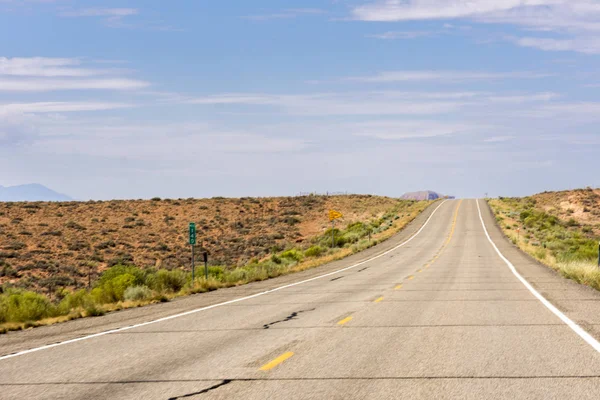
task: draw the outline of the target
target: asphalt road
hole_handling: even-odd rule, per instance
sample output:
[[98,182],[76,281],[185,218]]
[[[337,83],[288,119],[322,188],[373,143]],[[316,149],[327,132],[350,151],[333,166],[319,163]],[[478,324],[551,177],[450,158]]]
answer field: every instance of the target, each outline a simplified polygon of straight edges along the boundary
[[[431,207],[404,232],[388,242],[346,260],[295,275],[190,298],[167,304],[44,328],[0,336],[0,356],[29,349],[35,350],[0,359],[0,399],[277,399],[395,399],[399,398],[450,399],[598,399],[600,395],[600,352],[592,346],[600,336],[600,297],[597,292],[563,279],[517,251],[499,232],[485,203],[480,202],[483,217],[492,241],[523,277],[554,306],[578,325],[570,327],[520,281],[490,243],[482,226],[476,200],[445,201],[434,214]],[[183,312],[189,314],[104,335],[102,331],[137,324]],[[78,340],[47,349],[40,346],[72,339]],[[421,229],[420,233],[404,246],[394,249]],[[250,295],[246,300],[218,304]]]

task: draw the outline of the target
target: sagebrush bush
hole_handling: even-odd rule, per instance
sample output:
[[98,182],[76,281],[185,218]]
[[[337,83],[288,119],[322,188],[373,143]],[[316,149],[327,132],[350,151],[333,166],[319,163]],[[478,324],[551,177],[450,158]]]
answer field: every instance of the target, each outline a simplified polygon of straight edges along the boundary
[[153,294],[151,290],[146,286],[133,286],[126,289],[124,293],[124,299],[127,301],[140,301],[147,300],[151,298]]
[[125,273],[114,277],[106,282],[106,280],[98,286],[92,290],[91,294],[96,303],[100,304],[115,303],[124,300],[124,294],[126,289],[133,286],[137,286],[138,282],[135,276],[129,273]]
[[40,294],[28,291],[10,291],[0,295],[0,322],[20,322],[33,321],[58,315],[57,309],[49,300],[47,297]]
[[144,285],[146,278],[146,272],[138,267],[132,266],[119,265],[115,265],[103,272],[99,280],[99,285],[102,285],[107,282],[112,280],[118,276],[128,274],[134,276],[136,285]]
[[325,253],[326,251],[324,248],[319,245],[315,245],[307,249],[303,254],[307,257],[318,257]]
[[302,260],[303,256],[302,254],[299,250],[295,249],[291,249],[291,250],[284,251],[284,252],[280,254],[280,258],[285,259],[292,260],[298,262]]
[[181,290],[191,278],[189,274],[179,270],[167,271],[169,270],[160,270],[153,274],[150,274],[147,278],[147,286],[158,292],[177,292]]
[[92,305],[94,301],[88,290],[82,289],[73,293],[67,293],[59,304],[58,306],[60,314],[68,314],[72,310],[82,308],[80,309],[85,309]]

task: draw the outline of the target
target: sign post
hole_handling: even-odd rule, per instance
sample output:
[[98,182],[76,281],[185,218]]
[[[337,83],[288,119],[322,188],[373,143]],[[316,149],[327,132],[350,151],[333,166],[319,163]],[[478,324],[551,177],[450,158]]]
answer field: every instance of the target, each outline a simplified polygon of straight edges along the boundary
[[192,278],[192,285],[194,284],[195,274],[195,263],[194,250],[196,242],[196,228],[195,223],[190,223],[189,226],[189,243],[191,247],[191,256]]
[[334,226],[335,220],[343,217],[343,215],[339,212],[334,210],[330,210],[329,213],[329,218],[332,224],[332,228],[331,233],[332,231],[332,248],[336,247],[335,246],[335,237]]
[[205,279],[208,279],[208,253],[205,251],[203,254],[204,265],[205,269]]

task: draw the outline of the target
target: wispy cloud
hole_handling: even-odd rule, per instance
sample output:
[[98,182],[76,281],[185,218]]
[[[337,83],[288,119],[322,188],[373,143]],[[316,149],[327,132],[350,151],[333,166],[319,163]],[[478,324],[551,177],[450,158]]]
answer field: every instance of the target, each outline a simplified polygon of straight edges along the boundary
[[493,80],[520,79],[537,79],[550,77],[552,74],[533,72],[514,72],[500,73],[472,71],[389,71],[370,76],[345,78],[346,80],[358,82],[375,83],[406,82],[420,82],[433,81],[443,83],[452,83],[472,81]]
[[216,105],[224,105],[269,106],[291,115],[310,115],[314,116],[351,115],[421,115],[445,113],[458,109],[463,103],[455,99],[446,100],[440,99],[423,99],[419,101],[399,95],[389,93],[386,97],[377,92],[369,93],[360,93],[319,93],[307,95],[279,95],[257,94],[226,94],[209,96],[188,100],[189,104]]
[[484,139],[484,142],[489,143],[501,143],[513,140],[514,138],[515,140],[515,136],[495,136],[491,137]]
[[240,17],[243,19],[258,21],[261,21],[277,19],[289,19],[304,16],[317,15],[326,13],[324,10],[312,8],[298,8],[294,9],[288,9],[278,12],[265,14],[255,15],[248,15]]
[[562,37],[533,37],[525,35],[512,41],[521,46],[532,47],[547,51],[573,51],[590,54],[600,54],[600,3],[594,0],[507,0],[501,1],[479,0],[458,0],[454,1],[440,0],[385,0],[357,6],[352,9],[352,17],[357,20],[377,22],[466,19],[479,23],[499,23],[516,25],[530,32],[534,31],[557,34]]
[[106,70],[90,69],[80,67],[81,61],[75,58],[48,58],[42,57],[20,58],[12,58],[0,57],[0,75],[19,76],[56,77],[84,77],[102,74],[111,72]]
[[65,18],[99,18],[108,26],[114,28],[136,29],[160,31],[182,31],[181,29],[168,25],[160,21],[151,21],[136,19],[135,22],[131,22],[131,17],[135,17],[141,14],[141,10],[136,8],[84,8],[82,9],[66,9],[59,11],[58,15]]
[[59,12],[59,15],[63,17],[107,17],[120,18],[128,16],[135,15],[139,14],[139,10],[132,8],[85,8],[87,9],[69,10]]
[[475,125],[450,123],[443,123],[432,121],[413,121],[372,121],[353,124],[347,128],[354,136],[367,137],[383,140],[400,140],[422,138],[430,138],[444,136],[450,136],[468,132],[481,128]]
[[127,90],[145,88],[149,83],[139,80],[122,77],[117,75],[123,70],[107,69],[93,69],[82,67],[81,59],[73,58],[47,58],[43,57],[21,58],[9,58],[1,57],[0,62],[0,91],[19,92],[42,92],[64,90],[102,89],[121,90]]
[[149,83],[137,80],[119,78],[109,79],[88,79],[66,80],[56,79],[48,80],[38,79],[16,80],[8,80],[0,78],[0,92],[4,91],[9,92],[41,92],[67,90],[83,90],[87,89],[102,90],[128,90],[144,88],[149,86]]
[[559,98],[558,94],[550,92],[536,93],[517,93],[499,94],[480,92],[421,92],[417,91],[405,92],[388,90],[384,91],[343,92],[333,93],[293,94],[235,93],[220,94],[188,99],[177,99],[186,103],[207,106],[213,105],[234,107],[245,106],[263,112],[267,111],[292,115],[317,116],[334,116],[347,115],[360,116],[379,115],[383,116],[404,115],[436,115],[452,113],[462,109],[489,106],[501,104],[506,107],[517,106],[524,103],[539,104],[547,104]]
[[384,33],[378,34],[370,34],[365,36],[378,39],[388,40],[403,39],[413,39],[425,37],[430,37],[435,36],[440,33],[436,31],[389,31]]
[[71,112],[94,111],[109,110],[127,108],[133,107],[133,105],[124,103],[82,102],[36,102],[32,103],[16,103],[4,104],[0,103],[0,112],[5,114],[10,113],[54,113]]
[[600,54],[600,36],[596,37],[579,38],[567,39],[545,38],[528,37],[518,38],[512,40],[518,45],[524,47],[530,47],[548,51],[573,51],[588,54]]

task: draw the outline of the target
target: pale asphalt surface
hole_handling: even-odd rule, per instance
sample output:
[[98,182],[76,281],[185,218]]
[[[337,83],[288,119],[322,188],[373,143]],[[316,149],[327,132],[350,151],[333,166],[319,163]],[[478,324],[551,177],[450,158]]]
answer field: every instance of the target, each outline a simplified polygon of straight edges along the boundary
[[[519,282],[486,239],[474,200],[445,202],[420,234],[405,246],[354,269],[247,300],[158,323],[0,360],[0,399],[168,399],[172,398],[243,399],[320,399],[417,398],[596,399],[600,397],[600,354],[555,316]],[[160,305],[117,313],[104,317],[0,336],[0,356],[128,325],[135,324],[256,293],[338,270],[394,247],[415,233],[434,209],[430,208],[400,235],[379,246],[345,260],[302,273]],[[543,296],[595,337],[600,338],[600,294],[564,279],[520,253],[502,237],[487,206],[480,200],[486,226],[499,249]]]

